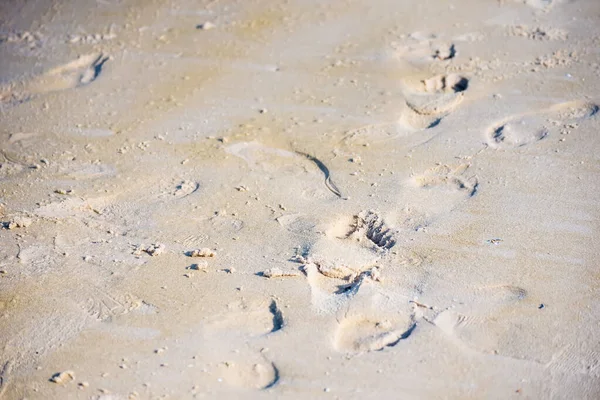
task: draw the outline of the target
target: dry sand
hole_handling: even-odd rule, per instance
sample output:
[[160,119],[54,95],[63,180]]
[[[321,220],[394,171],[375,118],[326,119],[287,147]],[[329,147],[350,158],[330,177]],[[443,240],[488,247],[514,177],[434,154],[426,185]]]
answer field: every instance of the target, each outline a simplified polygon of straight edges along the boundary
[[1,2],[0,35],[0,398],[5,399],[321,398],[328,399],[600,399],[600,225],[600,2],[596,0],[414,0],[348,1],[32,0]]

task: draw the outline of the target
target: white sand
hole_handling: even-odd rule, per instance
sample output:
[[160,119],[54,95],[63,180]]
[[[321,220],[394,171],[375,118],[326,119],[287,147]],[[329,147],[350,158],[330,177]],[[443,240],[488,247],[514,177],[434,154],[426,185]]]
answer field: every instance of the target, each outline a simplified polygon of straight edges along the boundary
[[0,4],[0,215],[0,399],[309,398],[362,399],[595,399],[600,398],[600,245],[598,240],[600,209],[600,4],[597,0],[331,1],[115,1],[32,1]]

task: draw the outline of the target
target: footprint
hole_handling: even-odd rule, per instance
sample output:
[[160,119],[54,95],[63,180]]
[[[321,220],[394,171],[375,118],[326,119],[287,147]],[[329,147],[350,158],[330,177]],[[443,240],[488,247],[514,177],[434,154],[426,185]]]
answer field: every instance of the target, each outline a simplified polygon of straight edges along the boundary
[[306,279],[311,291],[311,303],[313,308],[319,312],[324,313],[332,313],[337,311],[346,303],[352,294],[350,293],[339,293],[339,284],[347,283],[350,276],[356,274],[356,271],[350,270],[345,274],[343,269],[338,269],[337,279],[333,273],[336,269],[332,267],[331,274],[322,272],[318,263],[308,261],[303,263],[302,270],[306,276]]
[[171,190],[165,191],[158,195],[158,198],[166,200],[172,199],[174,200],[183,198],[188,196],[196,192],[200,188],[200,184],[194,181],[184,180],[174,186]]
[[284,327],[284,319],[283,314],[276,301],[272,300],[268,306],[263,303],[258,303],[248,304],[244,302],[235,303],[228,306],[229,311],[212,317],[206,322],[205,327],[206,332],[210,334],[215,333],[226,335],[258,337],[279,331]]
[[533,113],[526,113],[508,118],[493,125],[486,133],[487,144],[492,148],[501,149],[521,147],[543,139],[550,135],[558,133],[567,134],[576,129],[579,124],[597,115],[600,108],[597,104],[581,101],[573,101],[557,104],[541,112]]
[[399,117],[396,121],[377,124],[371,124],[348,130],[341,141],[348,146],[361,146],[385,143],[391,140],[400,139],[404,146],[415,146],[427,140],[413,133],[435,127],[463,101],[465,92],[469,85],[469,80],[462,76],[455,74],[433,76],[427,79],[419,80],[415,78],[407,79],[403,84],[403,92],[405,103]]
[[158,311],[156,307],[132,295],[128,294],[114,296],[100,289],[93,289],[84,307],[88,314],[99,321],[105,321],[109,320],[113,317],[126,314],[133,312],[144,314],[154,314]]
[[43,93],[74,88],[84,86],[96,80],[100,74],[104,65],[109,59],[109,57],[101,53],[99,54],[88,54],[66,64],[53,69],[47,72],[43,75],[32,81],[27,85],[30,93]]
[[[12,288],[13,298],[9,297],[11,292],[3,294],[7,301],[0,299],[0,305],[5,302],[7,307],[18,307],[19,313],[26,313],[32,317],[25,319],[15,317],[20,314],[4,312],[6,322],[3,331],[5,335],[3,347],[4,356],[13,360],[15,369],[21,369],[31,367],[39,362],[40,357],[60,347],[66,342],[75,337],[82,331],[90,327],[90,320],[84,308],[85,298],[90,287],[80,282],[74,285],[69,273],[58,273],[54,275],[44,275],[44,285],[38,287],[22,284],[29,287],[26,291],[22,291],[22,285]],[[6,385],[7,369],[0,376]],[[47,287],[59,288],[48,292]],[[46,310],[40,313],[40,309]]]
[[350,230],[346,235],[347,238],[352,238],[358,241],[367,240],[375,249],[388,250],[395,246],[397,242],[397,231],[389,227],[378,212],[371,210],[365,210],[354,216],[354,220]]
[[433,321],[434,325],[441,329],[447,335],[462,345],[473,350],[484,353],[493,353],[497,345],[500,338],[500,333],[494,320],[476,316],[468,316],[452,310],[446,310],[439,313]]
[[405,88],[403,92],[406,100],[406,106],[400,118],[400,123],[405,126],[414,130],[419,130],[428,129],[436,126],[463,101],[465,92],[468,88],[469,84],[469,80],[461,75],[455,74],[439,75],[435,76],[415,82],[409,79],[404,84]]
[[255,141],[251,142],[240,142],[229,145],[225,148],[226,152],[242,159],[247,163],[249,167],[254,167],[259,166],[268,167],[272,164],[290,163],[294,163],[299,157],[296,153],[281,149],[267,146]]
[[528,296],[528,291],[518,286],[510,285],[494,285],[492,286],[485,286],[477,289],[478,295],[485,296],[487,304],[503,305],[510,304],[523,300]]
[[476,178],[465,178],[464,174],[470,166],[469,164],[461,164],[454,168],[445,164],[434,167],[428,170],[423,174],[414,178],[414,180],[417,186],[424,189],[440,189],[444,191],[449,191],[458,192],[466,196],[471,197],[476,194],[478,186],[478,182]]
[[406,44],[401,46],[394,46],[394,52],[396,57],[413,65],[424,65],[432,62],[447,61],[453,59],[456,55],[456,48],[455,44],[441,41],[436,39],[435,35],[426,35],[418,32],[410,35]]
[[334,347],[337,351],[347,353],[360,353],[383,350],[386,347],[394,346],[401,340],[408,338],[416,327],[416,323],[412,319],[408,318],[404,321],[399,321],[381,320],[364,317],[351,317],[343,320],[339,323],[334,336]]
[[224,383],[230,386],[247,389],[264,390],[274,387],[278,382],[280,378],[278,369],[274,363],[259,362],[255,363],[248,362],[244,360],[240,360],[239,362],[235,361],[220,364],[216,370],[211,373],[217,375]]
[[308,216],[300,214],[287,214],[276,218],[276,221],[285,229],[291,233],[306,237],[315,235],[316,222],[309,218]]
[[307,248],[305,256],[309,261],[319,264],[321,269],[327,265],[336,265],[341,268],[351,270],[357,273],[370,269],[387,254],[387,250],[394,246],[396,242],[395,232],[388,226],[377,212],[368,210],[353,216],[349,215],[336,218],[333,222],[325,226],[316,227],[326,235],[320,235],[318,240]]
[[433,324],[439,328],[458,343],[468,348],[482,353],[507,355],[511,353],[512,333],[513,328],[507,320],[503,320],[507,310],[511,309],[527,297],[527,291],[517,286],[511,285],[495,285],[476,288],[473,294],[474,300],[465,307],[472,307],[472,312],[465,313],[452,309],[447,309],[439,313],[433,320]]
[[586,345],[581,348],[573,344],[569,344],[553,355],[551,360],[546,366],[552,373],[573,375],[574,374],[589,374],[600,378],[600,352],[592,346]]
[[0,88],[0,102],[13,103],[20,103],[28,100],[33,96],[62,90],[75,88],[87,85],[96,80],[100,74],[104,65],[110,58],[102,53],[92,53],[80,57],[77,59],[68,63],[52,69],[19,85],[13,85],[9,87]]
[[479,187],[478,179],[474,176],[468,176],[467,172],[470,167],[469,163],[452,166],[444,164],[435,166],[412,178],[405,185],[405,194],[398,200],[408,205],[407,209],[408,213],[401,225],[415,229],[425,226],[434,218],[446,214],[477,194]]
[[209,238],[208,234],[202,233],[198,233],[200,234],[192,234],[187,236],[182,240],[179,242],[182,244],[184,248],[197,248],[206,247],[202,245],[204,245]]
[[372,283],[376,280],[373,270],[362,270],[359,268],[354,269],[343,264],[338,264],[334,262],[310,261],[306,261],[302,267],[311,290],[311,303],[314,309],[319,312],[329,314],[337,312],[351,300],[362,289],[363,285]]
[[[259,351],[268,341],[277,340],[271,335],[284,329],[285,325],[284,315],[277,301],[272,300],[247,302],[242,300],[227,304],[227,310],[219,314],[208,317],[199,328],[203,340],[195,341],[194,347],[197,354],[203,354],[202,358],[209,368],[205,372],[210,378],[206,380],[208,387],[221,388],[224,384],[235,390],[240,389],[265,390],[276,386],[280,379],[280,372],[276,364],[267,357],[264,350]],[[190,339],[197,338],[198,331],[195,331]]]
[[488,134],[488,146],[495,148],[505,148],[520,147],[543,139],[548,135],[548,131],[543,125],[543,118],[536,116],[528,116],[524,117],[518,117],[502,123],[498,126],[493,128]]
[[235,217],[224,214],[220,214],[212,216],[208,220],[208,221],[213,232],[217,233],[226,234],[234,234],[242,230],[245,225],[243,221]]
[[5,394],[8,387],[10,375],[11,375],[12,367],[13,363],[9,360],[4,363],[2,368],[0,371],[0,399]]
[[[296,256],[296,260],[302,264],[301,269],[304,273],[311,290],[311,302],[314,308],[322,312],[329,313],[337,311],[351,300],[365,283],[375,283],[381,280],[380,263],[388,260],[391,254],[389,250],[395,246],[397,239],[395,230],[388,226],[379,213],[371,210],[367,210],[354,215],[341,216],[325,226],[314,227],[313,236],[316,240],[305,247],[301,255]],[[317,236],[315,231],[325,233]]]

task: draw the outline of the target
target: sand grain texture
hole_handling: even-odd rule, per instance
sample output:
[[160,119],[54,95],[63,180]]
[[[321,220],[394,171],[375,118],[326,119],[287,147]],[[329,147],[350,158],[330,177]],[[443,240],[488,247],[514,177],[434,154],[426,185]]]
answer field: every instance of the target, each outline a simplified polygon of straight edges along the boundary
[[284,398],[415,399],[600,399],[600,224],[600,4],[597,0],[323,1],[136,0],[126,1],[3,1],[0,6],[0,399]]

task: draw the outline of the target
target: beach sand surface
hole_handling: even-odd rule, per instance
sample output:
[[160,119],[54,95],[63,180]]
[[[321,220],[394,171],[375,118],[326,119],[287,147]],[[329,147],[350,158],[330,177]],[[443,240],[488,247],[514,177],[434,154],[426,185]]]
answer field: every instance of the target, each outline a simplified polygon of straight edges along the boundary
[[329,1],[137,0],[3,1],[0,10],[0,399],[193,399],[198,398],[451,399],[600,399],[600,3],[596,0]]

